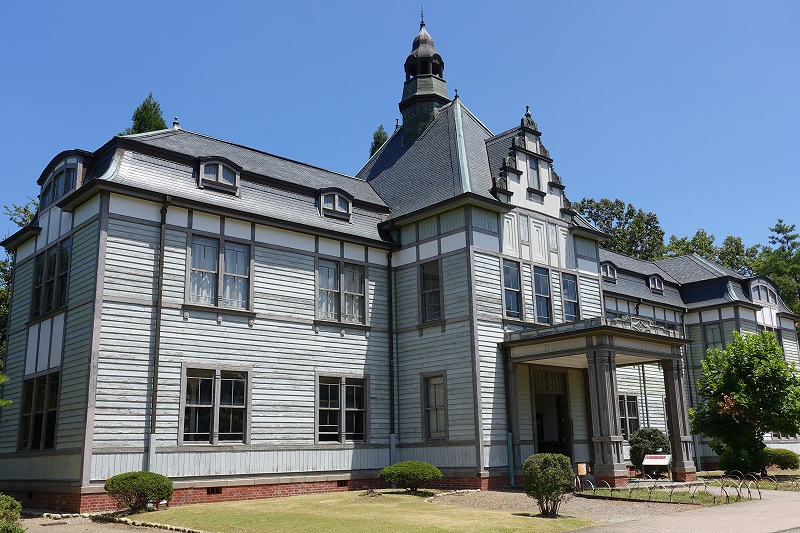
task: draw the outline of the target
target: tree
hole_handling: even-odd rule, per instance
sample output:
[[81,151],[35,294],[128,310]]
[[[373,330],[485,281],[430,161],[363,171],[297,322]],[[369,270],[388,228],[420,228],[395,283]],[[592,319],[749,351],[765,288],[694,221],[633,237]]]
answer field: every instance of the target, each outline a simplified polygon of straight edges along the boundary
[[388,135],[385,130],[383,125],[379,125],[378,129],[373,133],[373,140],[370,149],[370,158],[374,155],[388,139]]
[[166,124],[163,118],[161,108],[159,104],[153,97],[151,91],[145,100],[137,107],[132,116],[132,126],[121,133],[121,135],[128,135],[148,132],[167,128]]
[[[0,358],[5,352],[5,345],[11,285],[13,264],[13,255],[6,252],[6,257],[0,261]],[[4,205],[5,214],[9,216],[10,220],[20,227],[28,226],[34,216],[39,203],[33,198],[29,197],[27,203],[23,205],[12,204],[12,206]],[[0,385],[6,382],[8,378],[2,372],[2,362],[0,359]],[[0,407],[7,405],[11,402],[7,400],[0,400]]]
[[713,234],[710,235],[701,227],[690,240],[688,237],[677,238],[675,235],[671,235],[665,250],[665,256],[672,257],[686,255],[697,254],[711,261],[716,261],[719,250],[714,244],[715,238]]
[[753,262],[758,253],[759,245],[754,245],[749,247],[745,247],[741,237],[727,236],[718,252],[717,258],[717,262],[721,265],[735,271],[744,276],[750,276],[753,274],[752,267]]
[[664,233],[655,214],[637,209],[631,204],[626,204],[621,200],[617,199],[613,201],[605,198],[598,201],[591,199],[585,198],[573,204],[574,208],[581,213],[601,230],[609,235],[610,239],[601,245],[608,250],[644,260],[656,260],[662,258],[664,250]]
[[752,262],[752,270],[755,275],[767,277],[776,285],[782,299],[793,312],[800,314],[800,240],[794,224],[790,225],[785,224],[782,219],[778,219],[777,224],[773,227],[769,228],[772,233],[769,238],[769,243],[775,247],[762,246],[756,258]]
[[720,456],[720,466],[726,470],[738,469],[744,472],[759,471],[763,466],[763,434],[770,432],[797,434],[800,430],[800,378],[794,365],[787,363],[773,333],[745,334],[734,332],[732,341],[725,350],[709,350],[702,364],[702,374],[697,384],[700,404],[690,411],[692,431],[711,437],[710,448]]

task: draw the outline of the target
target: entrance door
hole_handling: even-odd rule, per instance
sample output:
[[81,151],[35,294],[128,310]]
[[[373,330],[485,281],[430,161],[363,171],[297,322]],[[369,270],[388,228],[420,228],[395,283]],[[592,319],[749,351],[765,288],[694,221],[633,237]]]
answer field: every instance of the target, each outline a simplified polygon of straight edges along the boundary
[[533,381],[537,448],[537,453],[559,453],[572,458],[571,436],[568,401],[566,386],[566,375],[558,372],[532,371]]

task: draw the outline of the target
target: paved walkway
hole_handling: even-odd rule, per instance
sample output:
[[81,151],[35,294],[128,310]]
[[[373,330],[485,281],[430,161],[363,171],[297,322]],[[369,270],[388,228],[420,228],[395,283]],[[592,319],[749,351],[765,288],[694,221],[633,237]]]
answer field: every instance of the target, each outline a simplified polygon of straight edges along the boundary
[[709,533],[800,533],[800,493],[796,492],[764,490],[761,500],[744,501],[733,504],[704,508],[595,527],[584,530],[593,533],[651,533],[674,532]]

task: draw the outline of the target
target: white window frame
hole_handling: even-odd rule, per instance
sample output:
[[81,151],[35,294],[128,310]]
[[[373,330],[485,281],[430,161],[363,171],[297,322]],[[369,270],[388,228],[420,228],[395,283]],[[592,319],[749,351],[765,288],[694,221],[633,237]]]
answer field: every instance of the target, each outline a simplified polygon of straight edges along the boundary
[[664,290],[664,285],[663,281],[658,275],[653,275],[649,277],[648,285],[651,291],[659,294],[663,294]]
[[[241,169],[230,162],[219,159],[209,159],[201,161],[199,171],[199,178],[198,182],[201,188],[207,187],[234,193],[238,196],[240,189]],[[233,183],[228,182],[223,179],[226,169],[234,176]],[[207,170],[215,167],[215,177],[210,179]]]
[[600,268],[601,274],[604,281],[608,281],[616,284],[617,278],[617,271],[614,265],[609,263],[603,263]]
[[[711,323],[706,323],[702,325],[703,341],[705,350],[714,349],[724,350],[725,346],[723,328],[722,324],[718,322],[713,322]],[[716,331],[718,339],[714,337],[713,332]],[[710,335],[711,335],[711,339],[709,340]]]
[[[536,319],[536,323],[549,324],[553,324],[552,296],[552,289],[550,285],[550,272],[547,268],[533,266],[533,286],[535,307]],[[546,277],[546,285],[547,293],[539,292],[537,285],[537,277],[543,275]],[[545,308],[547,312],[546,320],[540,320],[543,317],[542,312]]]
[[[183,363],[181,375],[181,394],[178,445],[190,446],[245,445],[250,444],[252,377],[252,368],[247,367],[220,365],[208,365],[188,363]],[[198,407],[211,408],[211,414],[209,424],[209,440],[185,440],[186,409],[194,406],[187,403],[189,371],[213,372],[212,399],[211,404],[197,405]],[[243,432],[241,440],[220,439],[220,410],[226,408],[222,403],[222,372],[237,372],[245,374],[244,406],[233,406],[244,411]]]
[[[316,272],[316,300],[315,310],[317,320],[357,325],[368,325],[368,289],[369,285],[366,265],[327,258],[318,258]],[[337,283],[336,288],[323,287],[320,271],[322,267],[326,267],[332,264],[336,270],[335,279]],[[348,269],[359,270],[362,279],[361,292],[348,291],[347,276]],[[335,304],[335,308],[332,314],[322,312],[322,297],[323,290],[327,295],[328,302],[332,297]],[[350,301],[360,301],[360,317],[354,319],[354,315],[348,313],[348,303]]]
[[[563,304],[564,320],[567,322],[576,322],[580,320],[579,292],[578,281],[578,277],[576,274],[564,273],[562,271],[562,290]],[[567,318],[567,302],[574,303],[575,308],[574,321]],[[574,283],[574,299],[567,297],[566,287],[568,282]]]
[[776,307],[778,300],[778,296],[776,291],[764,282],[761,281],[753,283],[751,290],[751,296],[754,301],[758,301]]
[[[76,188],[78,179],[78,157],[69,157],[58,164],[45,181],[41,188],[39,209],[43,210],[57,202],[61,198]],[[59,183],[59,178],[63,178],[60,184]]]
[[[326,373],[319,373],[316,377],[315,384],[316,388],[315,413],[315,442],[319,444],[340,444],[358,442],[367,442],[369,437],[369,413],[368,404],[369,394],[367,377],[360,375],[346,375]],[[329,387],[333,386],[337,391],[338,397],[336,406],[326,405],[322,392],[323,386]],[[348,413],[361,418],[362,432],[347,431],[348,419]],[[348,405],[348,387],[361,391],[361,406]],[[335,424],[328,420],[324,427],[335,428],[335,431],[322,431],[323,411],[327,413],[337,413]],[[361,438],[352,438],[352,436],[361,434]]]
[[[618,396],[620,415],[621,433],[625,441],[629,440],[631,434],[641,428],[641,418],[639,414],[640,409],[637,395],[633,395],[621,393]],[[636,408],[636,412],[635,416],[632,416],[629,409],[629,402],[633,402]],[[632,419],[636,421],[636,428],[630,432]]]
[[[522,274],[520,262],[506,259],[502,259],[503,287],[503,313],[505,318],[513,320],[524,320],[522,294]],[[509,313],[512,311],[509,307],[513,297],[517,307],[516,316]],[[512,275],[510,271],[511,268],[516,268],[516,276]]]
[[[350,221],[352,213],[352,198],[342,191],[334,190],[326,190],[320,192],[319,203],[320,201],[320,214],[324,217],[332,217]],[[331,204],[326,203],[328,199],[332,200]]]
[[[237,311],[252,312],[253,308],[253,281],[254,261],[253,244],[250,242],[201,233],[191,233],[188,240],[187,255],[187,266],[185,302],[190,305]],[[215,242],[217,246],[216,266],[214,270],[203,269],[195,266],[194,249],[195,239],[202,239]],[[192,280],[194,272],[201,272],[212,273],[215,277],[215,287],[212,296],[213,302],[199,301],[203,296],[194,292]],[[245,275],[227,270],[226,259],[226,246],[235,247],[240,247],[247,250],[247,274]],[[231,305],[225,298],[225,283],[230,279],[236,280],[245,279],[246,300],[245,306]]]

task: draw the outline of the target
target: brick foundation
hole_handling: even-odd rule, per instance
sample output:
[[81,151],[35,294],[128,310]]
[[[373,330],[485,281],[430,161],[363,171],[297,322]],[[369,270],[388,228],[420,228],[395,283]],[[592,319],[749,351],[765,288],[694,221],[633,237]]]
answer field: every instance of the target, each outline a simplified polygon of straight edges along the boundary
[[697,481],[697,472],[673,472],[673,480],[676,481],[686,482],[691,481]]
[[[229,486],[222,482],[217,486],[212,486],[207,480],[203,482],[204,487],[176,488],[170,506],[229,501],[248,500],[333,492],[357,491],[369,489],[386,488],[386,484],[378,479],[365,479],[292,483]],[[4,491],[0,491],[13,497],[21,502],[24,509],[77,513],[97,513],[117,510],[114,501],[104,492],[79,493],[73,492]],[[430,488],[456,490],[472,489],[489,490],[496,490],[509,485],[507,476],[492,477],[446,478],[425,485]]]
[[595,476],[595,486],[599,488],[605,487],[605,482],[612,487],[623,487],[628,486],[628,477],[617,477]]

